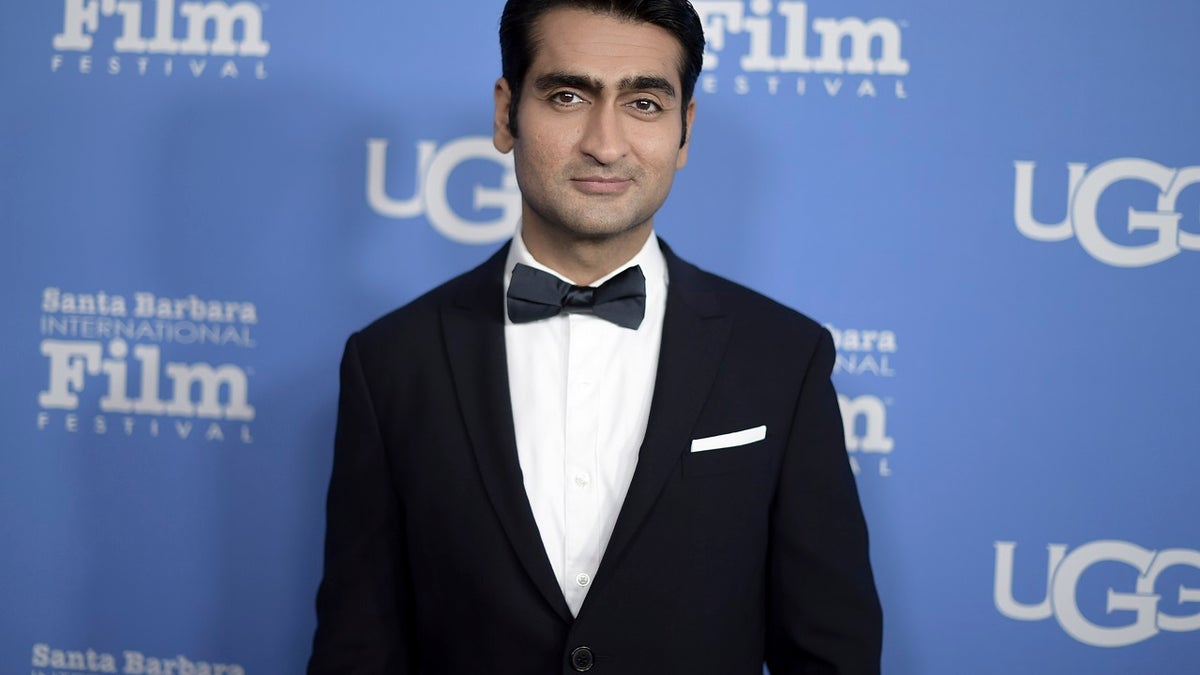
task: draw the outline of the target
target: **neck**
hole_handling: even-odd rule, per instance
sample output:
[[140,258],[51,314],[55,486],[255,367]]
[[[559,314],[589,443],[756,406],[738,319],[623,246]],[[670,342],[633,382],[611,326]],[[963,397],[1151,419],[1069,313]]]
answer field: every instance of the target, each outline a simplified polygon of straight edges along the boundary
[[648,221],[630,230],[612,235],[597,237],[583,237],[573,233],[535,226],[529,227],[523,224],[521,234],[523,242],[534,259],[577,284],[586,286],[607,275],[633,258],[645,244],[652,230],[652,222]]

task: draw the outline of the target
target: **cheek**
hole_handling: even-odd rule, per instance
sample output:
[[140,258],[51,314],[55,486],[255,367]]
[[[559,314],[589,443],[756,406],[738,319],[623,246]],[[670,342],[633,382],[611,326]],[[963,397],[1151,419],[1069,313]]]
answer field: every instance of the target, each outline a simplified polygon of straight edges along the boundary
[[528,143],[524,145],[520,154],[514,158],[527,172],[545,175],[555,173],[569,156],[569,146],[562,137],[556,137],[544,134],[531,135]]
[[627,137],[643,163],[657,167],[675,168],[679,153],[682,130],[675,126],[672,130],[665,129],[658,125],[638,125],[627,130]]
[[677,137],[671,141],[666,141],[657,137],[653,146],[646,149],[647,153],[643,155],[645,163],[665,172],[672,172],[681,167],[681,153]]

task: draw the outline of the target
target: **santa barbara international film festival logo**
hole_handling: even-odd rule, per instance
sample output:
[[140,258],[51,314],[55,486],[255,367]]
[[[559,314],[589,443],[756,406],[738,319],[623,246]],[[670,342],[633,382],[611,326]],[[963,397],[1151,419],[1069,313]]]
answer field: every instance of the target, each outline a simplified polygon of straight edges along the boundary
[[45,386],[37,394],[36,428],[44,432],[190,440],[218,443],[253,444],[251,424],[256,417],[249,390],[251,369],[233,362],[210,363],[179,358],[190,351],[219,349],[237,363],[257,346],[252,333],[258,322],[257,307],[251,302],[210,300],[191,295],[181,298],[163,297],[142,290],[127,296],[104,292],[76,292],[48,286],[42,290],[39,352],[46,371]]
[[[703,23],[706,40],[703,70],[696,87],[703,94],[791,96],[856,97],[860,99],[907,98],[903,77],[910,72],[910,62],[903,57],[903,29],[908,23],[883,17],[824,16],[833,3],[783,0],[697,0],[692,2]],[[844,12],[843,3],[835,5]]]
[[229,3],[218,0],[126,0],[63,0],[62,30],[53,36],[50,68],[53,73],[73,72],[83,75],[104,74],[109,76],[214,77],[221,79],[249,78],[263,81],[267,76],[265,59],[271,46],[263,37],[263,5],[247,1]]
[[836,352],[833,374],[846,384],[846,378],[855,378],[850,387],[857,389],[858,383],[870,381],[872,393],[853,395],[839,394],[838,400],[843,420],[846,446],[854,475],[871,474],[886,478],[892,475],[891,455],[894,449],[894,440],[888,433],[888,410],[892,402],[892,397],[878,395],[879,390],[886,387],[887,381],[896,375],[892,362],[898,351],[896,333],[891,330],[841,328],[826,324],[834,340]]
[[[1014,572],[1017,543],[1009,541],[995,541],[994,603],[999,612],[1010,619],[1033,622],[1055,618],[1062,629],[1075,640],[1093,646],[1110,648],[1123,647],[1146,641],[1163,632],[1200,632],[1200,551],[1179,548],[1154,551],[1124,541],[1106,540],[1088,543],[1071,550],[1065,544],[1048,545],[1044,592],[1037,603],[1019,602],[1014,596]],[[1040,577],[1023,560],[1020,579],[1040,581]]]
[[[1042,242],[1060,242],[1074,237],[1085,251],[1098,261],[1112,266],[1129,268],[1150,266],[1170,259],[1185,251],[1200,251],[1200,224],[1195,216],[1200,213],[1200,189],[1187,190],[1200,184],[1200,166],[1170,168],[1147,159],[1124,158],[1105,162],[1094,167],[1081,163],[1068,163],[1065,197],[1053,203],[1057,205],[1065,203],[1065,217],[1057,223],[1041,223],[1034,216],[1034,176],[1037,163],[1030,161],[1015,161],[1014,221],[1019,232],[1030,239]],[[1151,210],[1141,209],[1125,200],[1126,195],[1143,194],[1127,191],[1111,195],[1119,183],[1128,183],[1146,193],[1157,194]],[[1115,223],[1102,229],[1101,217],[1102,199],[1107,207],[1105,211]],[[1178,202],[1185,192],[1196,201],[1189,202],[1194,209],[1181,209]],[[1185,229],[1182,222],[1186,210],[1192,230]]]
[[452,140],[440,146],[433,140],[419,140],[406,152],[400,152],[392,167],[400,166],[400,175],[410,177],[408,181],[389,179],[388,139],[372,138],[367,141],[367,202],[374,212],[390,218],[405,219],[424,217],[435,230],[453,241],[471,244],[488,244],[508,238],[515,230],[521,212],[521,201],[511,155],[503,154],[496,150],[490,137],[470,136]]
[[91,648],[82,649],[62,648],[41,641],[31,648],[31,675],[77,675],[81,673],[108,673],[124,675],[246,675],[246,669],[240,664],[202,661],[180,654],[170,657],[151,656],[137,650],[122,650],[117,654]]

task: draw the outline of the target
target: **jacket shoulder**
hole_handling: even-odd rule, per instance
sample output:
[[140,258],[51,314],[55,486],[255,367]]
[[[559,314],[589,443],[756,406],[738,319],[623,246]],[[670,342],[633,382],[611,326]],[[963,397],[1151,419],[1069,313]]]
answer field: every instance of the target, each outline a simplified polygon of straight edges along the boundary
[[793,341],[817,340],[828,331],[819,323],[809,316],[739,283],[705,270],[676,257],[671,266],[671,283],[675,283],[678,275],[680,283],[690,290],[684,292],[685,298],[700,304],[711,304],[712,310],[732,317],[738,325],[755,332],[759,331],[783,336]]
[[373,352],[378,350],[391,351],[400,346],[407,347],[429,343],[430,339],[440,335],[440,316],[448,308],[458,306],[482,312],[484,316],[503,321],[503,262],[508,254],[506,245],[480,265],[453,278],[428,291],[404,305],[376,319],[349,338],[357,342],[360,348]]

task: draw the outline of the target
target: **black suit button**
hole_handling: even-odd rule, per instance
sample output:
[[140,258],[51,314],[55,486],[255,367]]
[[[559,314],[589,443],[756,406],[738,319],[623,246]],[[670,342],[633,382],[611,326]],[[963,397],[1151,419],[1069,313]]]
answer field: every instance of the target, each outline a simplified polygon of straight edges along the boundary
[[594,657],[592,651],[587,646],[581,646],[574,649],[570,655],[570,663],[573,669],[578,672],[585,672],[590,670],[594,664]]

